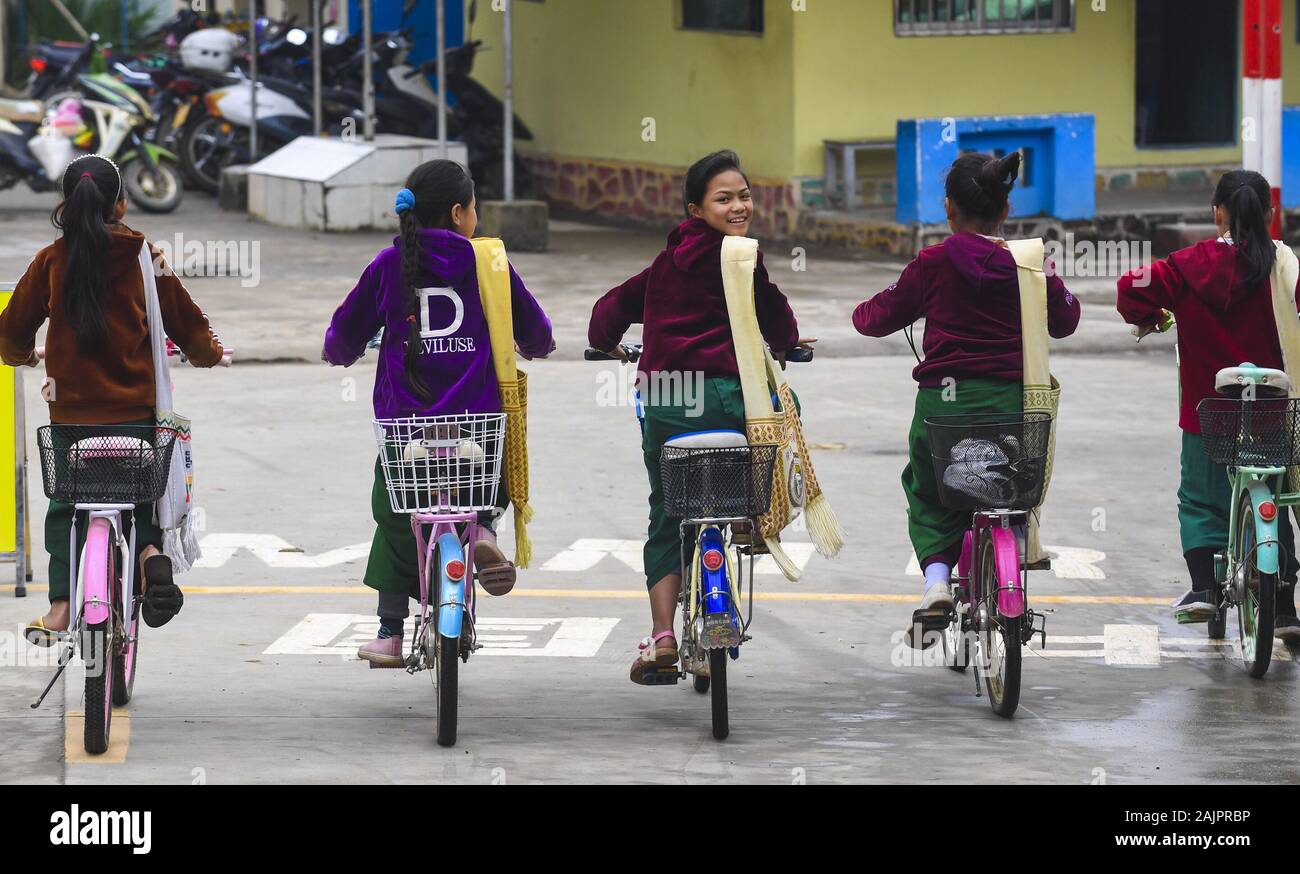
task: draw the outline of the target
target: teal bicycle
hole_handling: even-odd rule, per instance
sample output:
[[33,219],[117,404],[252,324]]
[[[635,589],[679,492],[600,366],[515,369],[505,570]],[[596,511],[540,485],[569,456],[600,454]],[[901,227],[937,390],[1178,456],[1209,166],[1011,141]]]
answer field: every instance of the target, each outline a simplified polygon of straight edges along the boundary
[[1300,491],[1288,483],[1288,468],[1300,462],[1300,399],[1289,397],[1292,385],[1284,372],[1246,364],[1218,371],[1215,387],[1222,397],[1204,399],[1197,408],[1205,451],[1214,463],[1226,465],[1232,486],[1228,548],[1215,556],[1215,579],[1222,588],[1218,613],[1210,620],[1209,637],[1220,638],[1226,631],[1226,610],[1236,607],[1241,656],[1249,676],[1260,679],[1267,671],[1273,654],[1277,594],[1281,569],[1285,563],[1278,537],[1279,524],[1287,524],[1284,507],[1300,505]]

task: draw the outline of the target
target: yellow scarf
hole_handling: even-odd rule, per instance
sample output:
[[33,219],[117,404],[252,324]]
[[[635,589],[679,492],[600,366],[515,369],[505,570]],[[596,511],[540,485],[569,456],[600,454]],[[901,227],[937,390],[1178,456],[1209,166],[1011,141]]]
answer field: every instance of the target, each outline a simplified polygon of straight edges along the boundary
[[[1274,316],[1285,369],[1292,384],[1292,396],[1296,396],[1300,386],[1297,380],[1300,375],[1300,319],[1297,315],[1295,291],[1300,274],[1300,261],[1292,250],[1284,243],[1275,241],[1277,254],[1270,282]],[[1288,470],[1287,484],[1290,492],[1300,491],[1300,467],[1293,467]]]
[[532,546],[525,527],[534,514],[529,501],[529,476],[527,442],[527,374],[516,366],[511,297],[511,285],[509,264],[503,241],[495,238],[478,238],[471,241],[475,254],[480,297],[488,325],[494,368],[497,379],[506,426],[503,465],[503,477],[514,511],[515,547],[515,565],[526,569],[531,562]]

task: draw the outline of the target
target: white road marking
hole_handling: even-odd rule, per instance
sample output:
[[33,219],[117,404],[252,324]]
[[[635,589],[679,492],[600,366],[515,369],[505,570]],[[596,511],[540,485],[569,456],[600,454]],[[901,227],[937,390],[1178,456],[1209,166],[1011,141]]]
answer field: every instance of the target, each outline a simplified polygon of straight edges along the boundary
[[[481,618],[477,621],[478,640],[483,646],[478,655],[590,658],[595,656],[619,620],[615,618],[580,617],[515,618],[496,620]],[[344,660],[356,660],[355,649],[374,638],[378,631],[378,619],[373,615],[359,614],[310,613],[264,650],[263,655],[306,655],[339,657]],[[409,618],[404,626],[408,644],[414,632],[414,618]],[[542,642],[537,639],[549,630],[551,634]],[[498,632],[529,632],[524,635]]]
[[245,549],[270,567],[280,569],[306,569],[331,567],[367,557],[371,543],[367,542],[334,549],[314,556],[306,554],[277,535],[248,533],[220,533],[205,536],[201,541],[202,557],[193,565],[198,568],[215,568],[224,566],[239,550]]
[[1155,625],[1132,625],[1106,624],[1103,631],[1105,659],[1106,665],[1158,666],[1160,662],[1159,627]]
[[[1095,549],[1044,545],[1044,549],[1051,554],[1053,572],[1058,579],[1106,580],[1105,572],[1097,565],[1106,559],[1106,553]],[[922,572],[916,556],[912,554],[905,568],[905,574],[909,576],[921,576]]]
[[[644,573],[643,556],[643,541],[635,540],[597,539],[584,538],[575,541],[565,550],[543,563],[540,570],[572,573],[590,570],[607,557],[613,557],[638,574]],[[815,551],[815,545],[810,542],[787,542],[782,545],[790,559],[802,570],[807,565]],[[755,574],[778,575],[782,573],[771,556],[760,556],[754,564]]]
[[[1138,667],[1158,666],[1166,660],[1239,660],[1241,656],[1240,642],[1235,639],[1213,639],[1197,637],[1161,637],[1158,625],[1106,624],[1101,635],[1055,635],[1048,633],[1048,649],[1038,648],[1038,637],[1031,649],[1035,657],[1100,660],[1109,666]],[[1282,662],[1293,661],[1290,652],[1281,641],[1275,641],[1273,659]],[[1080,648],[1060,649],[1060,645],[1076,647],[1087,644],[1101,644],[1101,648],[1085,649]]]

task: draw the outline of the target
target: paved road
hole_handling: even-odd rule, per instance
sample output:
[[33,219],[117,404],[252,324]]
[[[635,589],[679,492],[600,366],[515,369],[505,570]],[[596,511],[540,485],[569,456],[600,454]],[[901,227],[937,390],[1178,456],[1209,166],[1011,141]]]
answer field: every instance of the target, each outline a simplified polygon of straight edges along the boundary
[[[733,735],[722,745],[709,738],[707,702],[686,687],[645,689],[626,681],[629,656],[648,626],[642,581],[617,551],[643,531],[644,486],[630,410],[595,406],[598,366],[569,362],[535,363],[532,428],[538,521],[533,528],[538,563],[510,597],[484,600],[480,613],[497,639],[462,671],[461,743],[449,751],[434,746],[432,686],[427,677],[371,670],[344,657],[373,611],[373,596],[358,585],[368,536],[368,372],[289,365],[178,373],[177,392],[199,423],[200,503],[205,513],[210,562],[235,553],[187,576],[186,610],[166,629],[146,630],[128,735],[107,762],[87,763],[73,740],[66,764],[58,709],[26,710],[42,669],[4,670],[2,778],[76,782],[489,781],[784,782],[996,780],[1070,782],[1297,780],[1291,728],[1299,712],[1294,664],[1276,664],[1262,683],[1248,679],[1224,647],[1201,645],[1196,632],[1176,626],[1162,606],[1182,591],[1173,508],[1177,470],[1170,361],[1062,357],[1056,366],[1067,388],[1046,541],[1070,549],[1057,566],[1072,579],[1040,574],[1030,583],[1038,606],[1050,610],[1047,652],[1026,658],[1024,704],[1014,722],[1000,721],[974,693],[971,680],[940,667],[899,665],[895,633],[908,619],[920,580],[905,574],[909,559],[898,473],[911,393],[906,358],[820,360],[792,374],[807,407],[819,470],[850,537],[838,560],[810,557],[801,583],[760,573],[754,635],[732,673]],[[0,619],[9,633],[41,604],[40,593],[20,603],[0,592]],[[63,689],[68,714],[82,709],[75,676]],[[593,555],[583,539],[607,540],[614,554]],[[339,383],[355,376],[357,401]],[[850,384],[868,385],[859,398],[845,394]]]

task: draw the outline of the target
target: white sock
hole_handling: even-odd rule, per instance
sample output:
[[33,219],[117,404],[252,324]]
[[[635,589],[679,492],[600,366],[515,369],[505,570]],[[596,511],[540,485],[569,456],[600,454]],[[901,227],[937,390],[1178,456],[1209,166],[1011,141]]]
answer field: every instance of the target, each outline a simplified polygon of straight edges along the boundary
[[935,562],[928,565],[925,569],[925,580],[924,591],[929,591],[934,585],[941,584],[950,584],[951,576],[952,567],[941,562]]

